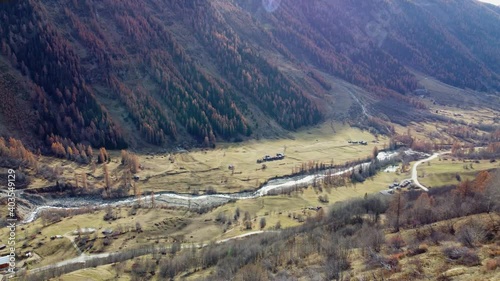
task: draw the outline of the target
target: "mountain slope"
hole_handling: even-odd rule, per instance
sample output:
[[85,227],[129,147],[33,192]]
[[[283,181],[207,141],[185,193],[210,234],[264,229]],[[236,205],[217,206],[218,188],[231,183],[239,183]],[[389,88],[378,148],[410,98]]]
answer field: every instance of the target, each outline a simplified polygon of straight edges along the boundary
[[325,116],[333,115],[325,101],[340,99],[328,76],[337,77],[362,88],[371,94],[371,99],[403,103],[409,109],[421,110],[426,107],[414,100],[411,95],[419,86],[412,71],[416,70],[457,87],[493,92],[500,90],[498,44],[500,46],[499,13],[490,6],[471,1],[361,1],[331,0],[305,1],[299,0],[271,1],[275,6],[265,8],[262,1],[220,0],[201,1],[146,0],[141,2],[108,0],[98,1],[24,0],[0,4],[0,35],[2,56],[9,62],[10,71],[16,69],[30,81],[32,94],[30,100],[37,125],[33,129],[40,139],[49,142],[80,142],[115,148],[131,145],[136,147],[147,143],[164,146],[185,143],[210,145],[219,140],[237,140],[257,134],[267,136],[319,123]]

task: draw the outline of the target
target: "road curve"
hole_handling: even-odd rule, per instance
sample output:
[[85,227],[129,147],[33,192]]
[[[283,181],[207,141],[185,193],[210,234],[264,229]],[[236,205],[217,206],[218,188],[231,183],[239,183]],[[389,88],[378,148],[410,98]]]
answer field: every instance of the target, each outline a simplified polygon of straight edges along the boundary
[[418,180],[418,174],[417,169],[419,165],[426,162],[431,161],[439,156],[451,153],[451,151],[444,151],[446,152],[435,153],[429,157],[425,159],[420,160],[415,163],[412,168],[412,176],[411,178],[413,182],[413,184],[425,191],[427,192],[429,191],[428,188],[421,184]]

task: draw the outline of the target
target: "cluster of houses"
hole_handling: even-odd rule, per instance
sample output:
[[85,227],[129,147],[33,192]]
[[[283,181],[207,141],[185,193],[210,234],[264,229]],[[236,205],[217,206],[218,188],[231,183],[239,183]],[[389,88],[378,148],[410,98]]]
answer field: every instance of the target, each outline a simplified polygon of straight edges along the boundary
[[282,160],[285,158],[285,155],[281,153],[277,153],[276,156],[265,155],[262,159],[258,159],[257,162],[259,164],[265,162],[273,161]]
[[404,180],[400,183],[395,182],[395,183],[389,185],[389,190],[387,190],[381,191],[382,194],[386,194],[386,195],[395,193],[395,190],[400,190],[400,189],[408,187],[409,189],[413,189],[417,187],[414,185],[413,184],[413,180],[409,179],[406,180]]
[[349,140],[348,143],[353,144],[357,144],[366,145],[369,143],[365,141],[360,140],[362,141],[353,141]]
[[404,180],[400,183],[398,183],[396,182],[390,185],[389,184],[389,189],[398,189],[407,187],[411,185],[413,181],[411,179],[407,179],[405,180]]

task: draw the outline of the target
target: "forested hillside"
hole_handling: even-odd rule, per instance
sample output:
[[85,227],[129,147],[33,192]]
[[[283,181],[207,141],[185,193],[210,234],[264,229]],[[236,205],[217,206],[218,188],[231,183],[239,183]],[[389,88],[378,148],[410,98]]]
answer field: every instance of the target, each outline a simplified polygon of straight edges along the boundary
[[[418,85],[412,71],[424,73],[454,86],[488,92],[500,90],[499,68],[500,18],[498,11],[474,1],[428,1],[424,3],[404,1],[291,0],[287,1],[196,0],[188,1],[160,0],[133,1],[129,0],[44,1],[20,0],[0,3],[0,27],[1,55],[6,67],[0,67],[2,96],[9,92],[14,100],[22,100],[27,107],[2,107],[0,112],[6,123],[13,116],[26,116],[24,131],[29,131],[49,147],[56,142],[74,148],[78,143],[115,148],[145,144],[168,146],[187,143],[209,146],[221,140],[241,140],[262,131],[293,130],[321,122],[325,115],[321,94],[336,94],[322,73],[339,78],[362,88],[378,99],[391,99],[418,108],[425,108],[411,97]],[[317,82],[321,87],[312,87]]]

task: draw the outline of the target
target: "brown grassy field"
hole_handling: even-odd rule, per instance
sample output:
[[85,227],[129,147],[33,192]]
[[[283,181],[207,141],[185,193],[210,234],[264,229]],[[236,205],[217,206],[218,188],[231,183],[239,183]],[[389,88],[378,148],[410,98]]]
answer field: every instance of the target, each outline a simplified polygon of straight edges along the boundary
[[[498,256],[500,248],[496,243],[485,243],[475,248],[480,260],[480,264],[475,266],[465,266],[456,264],[445,257],[442,252],[445,247],[457,247],[461,245],[452,239],[436,245],[421,241],[418,247],[426,251],[415,256],[403,253],[408,252],[404,247],[401,254],[392,254],[398,261],[398,269],[388,270],[380,267],[373,269],[366,266],[366,257],[362,253],[362,248],[353,249],[350,255],[351,267],[346,274],[351,276],[351,280],[369,280],[373,278],[388,280],[455,280],[460,281],[479,280],[494,281],[500,278],[500,272],[487,266],[488,262]],[[62,276],[53,280],[124,280],[131,280],[130,272],[133,262],[128,261],[119,264],[105,265],[76,271]],[[308,272],[304,270],[304,266],[313,269],[322,266],[322,258],[313,254],[301,260],[299,267],[282,268],[299,280],[309,280],[311,275],[302,275]],[[486,214],[480,214],[435,223],[431,226],[436,229],[447,226],[452,225],[458,228],[472,220],[488,224],[492,218],[498,220],[498,215],[490,216]],[[397,234],[386,232],[385,239],[389,240],[399,234],[406,241],[413,241],[417,232],[424,232],[429,230],[430,224],[416,229],[403,229]],[[198,280],[211,274],[213,269],[207,268],[177,276],[174,280]],[[386,255],[391,255],[393,250],[386,246],[380,251]],[[146,255],[146,259],[153,258]]]
[[[289,138],[272,140],[253,140],[238,144],[228,143],[222,143],[214,150],[198,150],[168,154],[138,155],[143,169],[137,174],[140,178],[136,185],[143,191],[172,191],[186,193],[190,193],[196,190],[203,191],[210,187],[220,192],[237,192],[247,189],[254,189],[272,177],[288,175],[303,163],[314,161],[328,164],[332,162],[338,164],[368,157],[376,145],[381,150],[388,142],[388,138],[381,136],[377,138],[368,132],[339,124],[324,123],[323,125],[291,134]],[[92,172],[91,165],[81,165],[68,161],[46,157],[42,157],[40,161],[52,167],[59,167],[62,172],[61,177],[74,184],[75,174],[90,174],[87,178],[89,185],[102,186],[104,181],[101,167],[98,165],[96,170]],[[108,165],[112,181],[118,186],[124,168],[120,164],[121,159],[119,150],[110,152],[112,161]],[[286,157],[283,161],[266,162],[267,169],[263,169],[256,161],[266,155],[274,155],[278,153],[285,153]],[[34,188],[54,184],[45,180],[35,179],[30,187]],[[363,140],[368,142],[367,146],[350,144],[347,140]],[[234,172],[228,169],[229,165],[235,166]]]
[[[37,263],[33,263],[32,267],[37,267],[52,263],[76,256],[76,251],[68,238],[74,239],[73,231],[80,228],[95,228],[97,233],[89,235],[91,239],[98,239],[90,249],[80,249],[89,253],[93,253],[102,251],[109,252],[138,247],[144,245],[159,244],[171,245],[176,239],[188,244],[198,244],[232,237],[253,231],[260,230],[259,222],[262,217],[267,221],[264,230],[273,230],[278,222],[285,228],[300,225],[303,220],[316,215],[316,211],[307,208],[319,206],[326,208],[332,203],[379,192],[384,189],[395,180],[400,181],[410,175],[404,174],[381,172],[371,179],[359,184],[335,188],[325,188],[321,190],[310,187],[288,195],[271,196],[245,200],[240,200],[217,208],[205,214],[201,215],[183,210],[138,208],[135,215],[131,214],[131,207],[121,207],[112,209],[116,219],[109,221],[104,220],[105,210],[94,211],[90,213],[67,217],[52,225],[44,226],[41,218],[24,226],[24,232],[19,234],[20,243],[28,245],[22,251],[32,251],[42,258]],[[101,232],[105,229],[123,230],[123,234],[116,236],[108,246],[103,245],[104,236]],[[242,219],[245,212],[249,213],[252,219],[252,229],[244,229]],[[232,224],[217,222],[216,219],[222,212]],[[320,195],[327,195],[330,203],[320,203],[318,199]],[[237,221],[233,220],[236,208],[240,208],[241,218]],[[66,235],[63,239],[49,240],[53,235]],[[135,232],[138,221],[141,225],[142,233]],[[0,236],[6,235],[6,229],[0,229]],[[60,249],[64,249],[64,255],[61,255]]]
[[471,160],[461,161],[450,156],[443,156],[433,160],[418,167],[419,180],[423,185],[433,187],[456,184],[460,183],[459,178],[462,182],[467,179],[471,180],[474,179],[478,172],[495,168],[499,168],[500,164],[497,162],[492,163],[488,160],[480,160],[478,164]]

